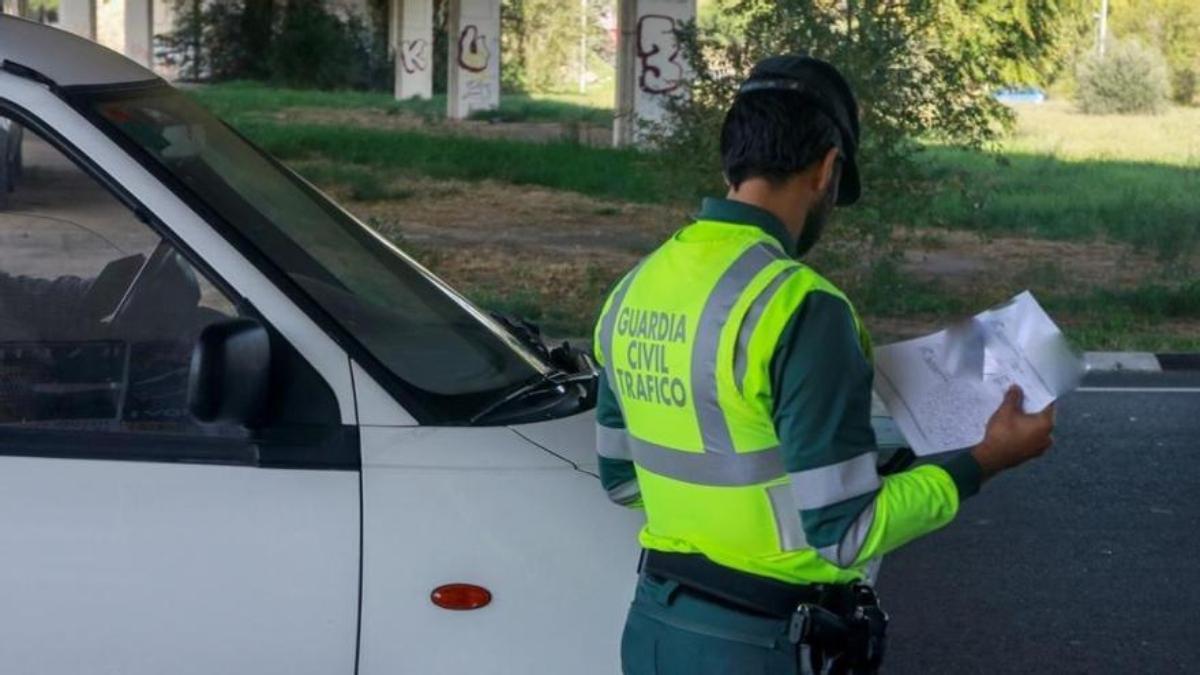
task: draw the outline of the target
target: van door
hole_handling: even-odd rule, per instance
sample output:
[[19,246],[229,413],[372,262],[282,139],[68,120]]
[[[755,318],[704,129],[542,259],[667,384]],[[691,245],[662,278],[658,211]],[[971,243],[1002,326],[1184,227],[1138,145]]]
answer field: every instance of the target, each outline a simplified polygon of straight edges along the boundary
[[[572,675],[607,675],[620,672],[620,636],[636,579],[639,552],[637,533],[643,521],[641,513],[609,503],[596,477],[595,416],[590,412],[543,422],[510,427],[455,427],[407,426],[387,394],[361,368],[353,368],[362,431],[364,525],[361,675],[404,673],[568,673]],[[435,591],[448,584],[472,584],[491,592],[491,602],[469,612],[439,606]]]
[[23,137],[21,174],[0,213],[0,608],[0,672],[17,673],[211,674],[216,673],[353,674],[356,657],[360,537],[358,432],[344,420],[345,405],[324,378],[270,324],[273,378],[264,422],[252,430],[229,423],[199,424],[187,410],[189,364],[195,339],[205,327],[242,316],[268,323],[253,306],[200,265],[196,257],[142,208],[130,209],[44,138],[27,130]]

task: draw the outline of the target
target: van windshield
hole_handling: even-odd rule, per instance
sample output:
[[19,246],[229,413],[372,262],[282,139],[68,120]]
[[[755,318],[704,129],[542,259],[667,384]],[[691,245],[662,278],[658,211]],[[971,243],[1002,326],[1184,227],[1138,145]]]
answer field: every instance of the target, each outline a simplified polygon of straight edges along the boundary
[[333,323],[343,339],[355,340],[387,373],[394,393],[425,423],[462,424],[498,399],[550,375],[549,367],[486,314],[380,236],[240,136],[185,95],[166,85],[129,89],[71,94],[72,103],[152,170],[160,175],[201,213],[251,249],[250,254],[273,265],[319,307],[318,320]]

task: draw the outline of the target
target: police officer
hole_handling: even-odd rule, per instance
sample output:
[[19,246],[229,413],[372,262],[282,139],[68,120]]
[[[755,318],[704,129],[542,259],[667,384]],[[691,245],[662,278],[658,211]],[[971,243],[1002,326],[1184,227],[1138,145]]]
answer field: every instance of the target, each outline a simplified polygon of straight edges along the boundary
[[886,617],[864,579],[868,562],[952,521],[962,502],[993,474],[1040,455],[1052,444],[1053,408],[1026,415],[1020,390],[1011,390],[990,421],[982,444],[947,461],[880,477],[870,415],[873,370],[870,341],[850,302],[836,287],[798,259],[813,247],[835,205],[852,205],[861,194],[856,154],[860,138],[857,103],[844,77],[828,62],[796,55],[769,58],[755,66],[725,117],[720,143],[728,196],[705,200],[696,221],[678,231],[623,278],[607,300],[595,330],[597,361],[603,366],[597,427],[602,485],[616,504],[645,509],[641,573],[621,644],[625,673],[742,673],[875,672],[882,658]]

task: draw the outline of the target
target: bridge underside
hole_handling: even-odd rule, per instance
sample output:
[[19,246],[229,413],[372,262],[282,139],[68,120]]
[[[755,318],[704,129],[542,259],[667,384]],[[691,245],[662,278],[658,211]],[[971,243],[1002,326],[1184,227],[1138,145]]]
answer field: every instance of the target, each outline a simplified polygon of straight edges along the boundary
[[[696,0],[617,0],[617,90],[614,105],[613,143],[621,146],[639,142],[647,125],[663,121],[665,100],[685,92],[691,72],[678,46],[675,30],[696,17]],[[478,111],[498,108],[500,101],[500,22],[501,0],[449,0],[447,23],[449,49],[447,75],[447,117],[461,120]],[[154,36],[172,31],[174,0],[60,0],[59,26],[110,47],[172,79],[177,75],[173,67],[154,56]],[[388,26],[389,46],[394,59],[394,94],[397,99],[429,98],[433,92],[434,32],[433,0],[389,0]],[[9,13],[28,15],[28,0],[0,0],[0,8]],[[602,0],[578,0],[581,4]]]

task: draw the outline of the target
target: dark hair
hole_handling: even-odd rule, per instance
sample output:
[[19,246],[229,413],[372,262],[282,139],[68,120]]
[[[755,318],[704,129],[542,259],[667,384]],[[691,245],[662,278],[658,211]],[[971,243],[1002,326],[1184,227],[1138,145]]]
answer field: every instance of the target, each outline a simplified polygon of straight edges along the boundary
[[743,93],[737,97],[725,117],[721,131],[720,144],[723,171],[728,182],[735,188],[748,179],[763,178],[777,185],[821,160],[832,147],[842,148],[840,135],[833,121],[809,102],[803,94],[789,91],[765,90]]

